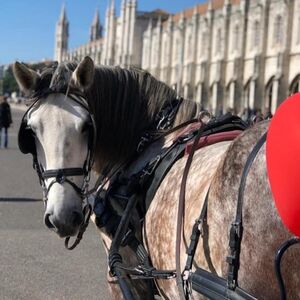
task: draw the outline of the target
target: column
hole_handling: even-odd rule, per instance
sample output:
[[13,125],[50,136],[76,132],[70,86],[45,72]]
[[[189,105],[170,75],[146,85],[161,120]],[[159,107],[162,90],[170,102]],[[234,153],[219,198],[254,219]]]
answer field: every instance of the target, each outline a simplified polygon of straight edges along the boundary
[[199,83],[197,87],[197,89],[196,102],[199,102],[201,105],[203,101],[202,96],[202,83]]
[[249,107],[250,109],[254,109],[255,103],[255,80],[251,80],[249,84],[250,84],[249,99]]
[[274,79],[273,83],[272,84],[272,97],[271,110],[272,114],[274,114],[276,110],[278,101],[279,84],[279,80],[278,79]]
[[216,114],[217,110],[217,106],[218,94],[218,84],[216,81],[213,85],[212,90],[212,110],[213,114]]
[[225,108],[225,109],[230,108],[230,109],[234,109],[235,101],[234,102],[235,98],[235,86],[236,84],[233,80],[230,84],[229,89],[229,97],[228,106],[230,106]]

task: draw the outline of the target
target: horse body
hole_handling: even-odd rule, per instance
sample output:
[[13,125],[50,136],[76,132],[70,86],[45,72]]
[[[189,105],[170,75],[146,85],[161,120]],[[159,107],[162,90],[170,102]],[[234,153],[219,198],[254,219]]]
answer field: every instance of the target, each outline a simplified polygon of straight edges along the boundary
[[[245,132],[233,142],[223,142],[200,149],[195,154],[188,178],[184,217],[184,229],[181,247],[181,264],[183,270],[186,259],[186,251],[194,222],[199,217],[206,194],[210,186],[208,209],[208,235],[200,241],[196,252],[194,266],[199,266],[226,279],[228,268],[226,257],[228,253],[229,233],[230,225],[235,220],[238,190],[243,169],[248,155],[259,138],[268,129],[268,123],[262,123]],[[239,285],[246,290],[260,299],[276,299],[279,294],[274,268],[274,256],[280,244],[291,236],[283,225],[273,202],[266,171],[265,152],[265,147],[263,147],[255,160],[247,179],[243,211],[244,231],[241,254],[241,263],[239,275]],[[145,244],[148,249],[153,265],[160,269],[174,269],[175,263],[176,225],[180,184],[187,157],[176,162],[161,184],[146,215],[145,230]],[[298,271],[300,264],[297,258],[297,249],[291,249],[284,260],[283,272],[288,292],[288,299],[300,299],[300,292],[295,288],[299,285],[300,275]],[[179,299],[178,291],[175,280],[159,280],[158,284],[160,292],[168,299]],[[195,299],[201,299],[200,295],[194,294]]]
[[[85,59],[78,67],[71,65],[65,69],[60,65],[61,71],[66,72],[72,80],[67,82],[69,88],[78,88],[88,100],[91,111],[95,115],[98,132],[96,146],[94,171],[104,175],[106,169],[114,169],[133,155],[142,133],[150,128],[164,104],[176,96],[172,90],[156,82],[150,75],[113,68],[94,69],[90,59]],[[264,123],[243,132],[234,142],[222,142],[200,149],[196,153],[189,173],[184,214],[183,237],[181,247],[181,264],[183,269],[186,259],[186,250],[195,219],[199,216],[206,193],[210,187],[208,207],[208,230],[198,245],[194,264],[225,277],[227,273],[226,257],[228,253],[229,228],[235,217],[238,189],[243,168],[250,152],[262,134],[267,130],[268,124]],[[275,279],[273,261],[276,250],[290,235],[282,224],[274,206],[266,174],[265,151],[263,146],[256,158],[247,179],[243,211],[244,228],[239,279],[240,286],[260,299],[276,299],[279,294]],[[161,184],[146,214],[143,232],[144,243],[149,253],[153,266],[159,269],[175,269],[175,259],[176,227],[179,189],[183,171],[187,157],[184,157],[176,162]],[[61,158],[66,157],[65,144],[68,140],[65,129],[69,127],[74,136],[72,147],[80,149],[78,155],[67,155],[68,166],[75,167],[83,165],[87,146],[87,138],[81,129],[87,116],[81,113],[80,122],[70,118],[63,118],[62,126],[56,126],[56,139],[46,147],[47,143],[40,132],[47,131],[46,123],[50,121],[60,122],[64,113],[59,112],[66,107],[60,103],[66,101],[70,104],[72,100],[60,93],[54,102],[60,105],[48,103],[50,96],[44,97],[45,106],[51,106],[53,111],[51,120],[41,114],[39,108],[35,112],[38,124],[45,123],[37,129],[37,139],[39,160],[46,166],[48,152],[60,158],[53,168],[65,167],[65,161]],[[62,218],[63,222],[70,223],[62,213],[76,203],[76,210],[80,206],[78,197],[70,191],[71,187],[65,184],[54,185],[53,198],[49,203],[58,218]],[[300,298],[297,288],[300,284],[299,261],[296,257],[296,250],[292,249],[284,259],[284,275],[290,300]],[[21,87],[28,90],[36,90],[40,79],[48,88],[50,81],[46,77],[42,79],[24,67],[15,66],[15,74]],[[148,147],[126,171],[127,174],[132,174],[161,151],[170,140],[160,140]],[[175,279],[157,281],[157,288],[165,299],[178,299],[178,294]],[[197,115],[197,106],[192,102],[184,101],[178,111],[174,126]],[[144,299],[147,294],[147,285],[143,282],[129,281],[137,299]],[[135,254],[127,246],[122,251],[125,262],[136,264]],[[115,299],[120,299],[120,289],[112,282],[111,287]],[[105,246],[109,249],[110,237],[102,230]],[[50,78],[52,83],[56,80],[64,78],[52,72]],[[73,223],[70,235],[74,234],[78,225]],[[66,139],[59,140],[62,133]],[[130,99],[126,104],[123,98]],[[79,177],[70,180],[83,180]],[[152,82],[155,87],[151,90]]]

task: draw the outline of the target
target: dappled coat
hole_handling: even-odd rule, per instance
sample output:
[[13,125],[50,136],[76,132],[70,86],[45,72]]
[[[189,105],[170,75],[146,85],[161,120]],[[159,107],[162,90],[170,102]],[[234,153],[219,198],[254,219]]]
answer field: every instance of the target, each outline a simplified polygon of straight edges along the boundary
[[4,102],[0,103],[0,127],[8,128],[12,122],[12,120],[10,106],[7,102]]

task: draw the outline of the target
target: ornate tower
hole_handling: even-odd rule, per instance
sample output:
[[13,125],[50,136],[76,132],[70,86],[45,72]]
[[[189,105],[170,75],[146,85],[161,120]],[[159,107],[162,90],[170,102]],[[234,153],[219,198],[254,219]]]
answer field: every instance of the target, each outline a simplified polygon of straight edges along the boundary
[[59,19],[56,25],[56,31],[55,48],[55,52],[54,59],[60,63],[63,59],[68,50],[68,46],[69,28],[69,22],[68,22],[65,10],[65,6],[63,5]]
[[109,0],[109,5],[106,11],[105,34],[106,33],[105,39],[104,50],[104,57],[103,64],[109,65],[113,65],[114,63],[115,40],[116,28],[116,24],[115,5],[115,1],[113,0]]
[[91,26],[90,33],[90,41],[94,41],[100,38],[102,38],[102,27],[100,23],[99,12],[97,8],[93,22]]

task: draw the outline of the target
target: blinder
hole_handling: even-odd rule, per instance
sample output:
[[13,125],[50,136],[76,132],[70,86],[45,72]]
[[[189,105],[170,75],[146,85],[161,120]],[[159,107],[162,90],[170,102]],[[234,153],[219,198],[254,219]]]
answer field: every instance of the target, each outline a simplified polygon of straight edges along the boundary
[[[32,129],[28,125],[28,116],[31,111],[35,105],[41,99],[38,99],[31,105],[25,113],[22,119],[18,134],[18,145],[20,150],[24,155],[29,153],[33,155],[33,156],[37,154],[36,149],[35,138],[35,134]],[[93,116],[90,112],[87,104],[83,97],[79,97],[75,95],[70,94],[67,96],[77,103],[87,111],[89,115],[90,119],[88,122],[88,148],[94,153],[96,138],[96,126],[95,121]]]
[[36,149],[34,133],[31,128],[28,127],[27,120],[27,112],[24,116],[21,123],[18,135],[18,143],[20,151],[25,154],[31,153],[32,155],[36,155]]

